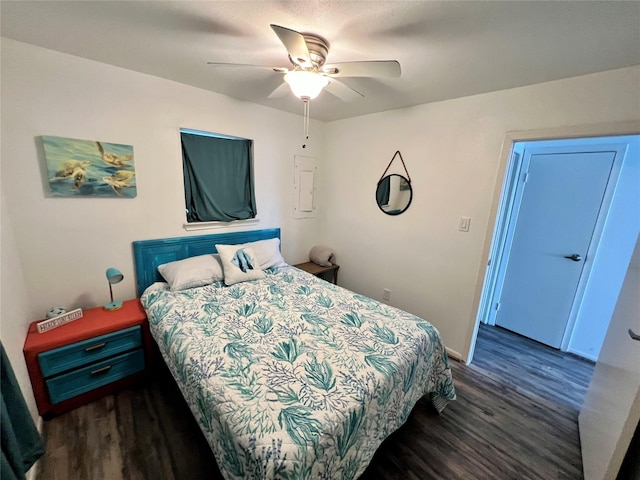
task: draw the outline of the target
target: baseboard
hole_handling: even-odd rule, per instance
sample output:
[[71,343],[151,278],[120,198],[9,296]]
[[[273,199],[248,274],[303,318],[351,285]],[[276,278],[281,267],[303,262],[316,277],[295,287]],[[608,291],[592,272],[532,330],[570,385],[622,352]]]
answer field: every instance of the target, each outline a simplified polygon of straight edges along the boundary
[[[37,476],[39,470],[40,460],[38,460],[27,472],[25,476],[25,480],[35,480]],[[38,420],[36,425],[37,429],[41,436],[43,432],[43,418],[38,416]]]
[[445,347],[447,355],[454,360],[459,361],[457,362],[462,362],[462,355],[459,353],[453,350],[448,347]]

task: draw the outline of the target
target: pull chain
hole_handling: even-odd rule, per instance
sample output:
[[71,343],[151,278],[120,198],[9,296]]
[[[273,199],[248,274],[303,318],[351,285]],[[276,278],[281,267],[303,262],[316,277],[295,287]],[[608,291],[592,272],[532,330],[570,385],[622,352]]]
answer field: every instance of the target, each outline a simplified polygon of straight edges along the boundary
[[[304,106],[304,140],[307,141],[309,137],[309,125],[310,105],[309,98],[303,98]],[[306,148],[306,143],[302,144],[302,148]]]

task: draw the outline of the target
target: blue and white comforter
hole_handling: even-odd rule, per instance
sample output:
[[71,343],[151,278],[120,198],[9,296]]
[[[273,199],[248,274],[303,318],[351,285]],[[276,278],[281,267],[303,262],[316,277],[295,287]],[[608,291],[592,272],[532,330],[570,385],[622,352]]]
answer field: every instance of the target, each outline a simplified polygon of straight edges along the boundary
[[362,474],[381,442],[403,424],[417,401],[427,393],[439,409],[456,396],[444,347],[434,326],[418,317],[333,285],[292,267],[268,270],[266,279],[225,286],[221,283],[179,292],[170,292],[165,284],[156,284],[147,289],[141,299],[149,319],[151,331],[166,362],[215,454],[220,469],[226,479],[353,479]]

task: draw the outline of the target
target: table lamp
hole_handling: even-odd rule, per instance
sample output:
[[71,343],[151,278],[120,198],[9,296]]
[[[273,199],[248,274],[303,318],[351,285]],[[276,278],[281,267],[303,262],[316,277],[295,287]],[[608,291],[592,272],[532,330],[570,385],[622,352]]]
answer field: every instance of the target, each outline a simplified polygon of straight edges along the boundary
[[108,311],[116,310],[121,308],[124,302],[120,301],[114,301],[113,297],[112,288],[112,284],[118,283],[122,281],[124,277],[122,273],[116,268],[111,267],[106,270],[106,277],[108,281],[109,285],[110,295],[110,302],[104,306],[104,309]]

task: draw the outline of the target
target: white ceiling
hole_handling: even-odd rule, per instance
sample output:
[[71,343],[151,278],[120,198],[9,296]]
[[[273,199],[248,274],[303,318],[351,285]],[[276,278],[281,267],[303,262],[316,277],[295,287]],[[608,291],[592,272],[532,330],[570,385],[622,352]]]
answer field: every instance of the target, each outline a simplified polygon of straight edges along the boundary
[[364,99],[351,103],[343,102],[325,91],[311,104],[311,117],[327,121],[586,74],[640,64],[640,1],[587,1],[315,1],[253,2],[237,1],[1,1],[1,36],[169,79],[274,108],[302,114],[302,103],[291,95],[271,100],[266,98],[282,81],[282,74],[259,68],[226,68],[207,66],[206,61],[258,64],[290,67],[284,47],[270,28],[271,23],[324,36],[331,44],[327,62],[395,59],[401,63],[402,77],[385,79],[347,78],[342,81],[365,95]]

